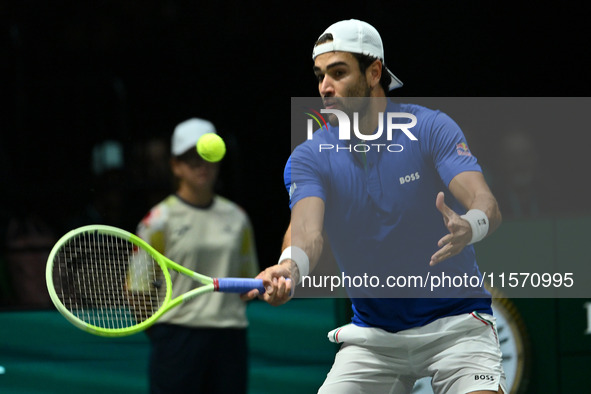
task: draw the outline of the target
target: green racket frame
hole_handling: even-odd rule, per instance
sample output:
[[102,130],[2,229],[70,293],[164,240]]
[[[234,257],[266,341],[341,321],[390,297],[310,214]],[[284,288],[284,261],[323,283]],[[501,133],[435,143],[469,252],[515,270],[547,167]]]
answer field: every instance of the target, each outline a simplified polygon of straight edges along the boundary
[[[49,255],[46,270],[46,282],[51,299],[59,312],[75,326],[92,334],[109,337],[125,336],[137,333],[144,330],[150,326],[166,312],[184,302],[202,294],[216,291],[213,278],[197,273],[178,264],[162,255],[141,238],[129,232],[115,227],[103,225],[89,225],[71,231],[64,235],[55,245]],[[71,239],[83,233],[90,232],[114,236],[130,242],[148,253],[161,267],[166,284],[166,294],[161,306],[154,314],[142,322],[126,328],[104,328],[87,323],[73,314],[61,301],[54,287],[53,278],[54,259],[62,247]],[[172,285],[168,268],[172,269],[192,278],[203,285],[171,300],[172,292]]]

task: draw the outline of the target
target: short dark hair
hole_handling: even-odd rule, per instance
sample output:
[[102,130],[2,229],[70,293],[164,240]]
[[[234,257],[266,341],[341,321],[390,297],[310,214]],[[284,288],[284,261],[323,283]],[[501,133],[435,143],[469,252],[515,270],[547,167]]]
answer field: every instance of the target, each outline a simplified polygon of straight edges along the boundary
[[[383,60],[378,58],[362,54],[356,53],[350,53],[357,59],[361,73],[365,73],[368,67],[372,64],[378,59],[382,64],[382,72],[380,80],[380,84],[383,89],[385,93],[388,93],[390,84],[392,79],[385,66]],[[326,33],[319,37],[315,44],[315,47],[319,45],[323,44],[327,42],[333,41],[333,35],[330,33]]]
[[333,35],[330,33],[326,33],[319,37],[314,46],[316,47],[317,46],[323,44],[327,42],[330,42],[334,40]]

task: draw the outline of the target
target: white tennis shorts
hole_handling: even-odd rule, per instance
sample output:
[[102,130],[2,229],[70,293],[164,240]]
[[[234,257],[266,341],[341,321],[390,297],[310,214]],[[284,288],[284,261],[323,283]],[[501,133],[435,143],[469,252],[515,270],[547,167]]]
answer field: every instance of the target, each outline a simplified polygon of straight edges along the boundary
[[394,394],[411,393],[416,380],[428,376],[432,377],[432,386],[435,394],[462,394],[480,390],[498,391],[499,386],[507,393],[504,371],[502,367],[502,359],[494,317],[487,314],[472,313],[442,318],[425,326],[391,333],[378,328],[359,327],[351,324],[336,329],[328,333],[330,341],[343,344],[336,356],[333,366],[319,392],[323,394],[361,394]]

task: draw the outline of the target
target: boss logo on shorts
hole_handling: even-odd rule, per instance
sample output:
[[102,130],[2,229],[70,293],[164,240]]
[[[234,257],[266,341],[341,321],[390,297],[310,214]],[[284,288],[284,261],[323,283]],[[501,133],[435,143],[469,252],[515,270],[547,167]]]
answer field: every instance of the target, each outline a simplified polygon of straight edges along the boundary
[[479,374],[474,376],[474,380],[479,381],[494,381],[495,379],[496,378],[492,375],[483,374]]
[[417,172],[401,177],[399,179],[401,185],[407,183],[417,180],[421,177],[420,176],[419,172]]

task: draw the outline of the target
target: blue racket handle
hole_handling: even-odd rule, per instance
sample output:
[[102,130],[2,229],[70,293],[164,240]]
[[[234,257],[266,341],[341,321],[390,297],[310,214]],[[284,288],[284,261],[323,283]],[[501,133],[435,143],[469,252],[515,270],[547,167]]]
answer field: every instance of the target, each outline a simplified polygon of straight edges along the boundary
[[245,293],[251,290],[257,289],[261,295],[265,292],[262,279],[240,278],[214,278],[214,291],[224,292],[229,293]]

